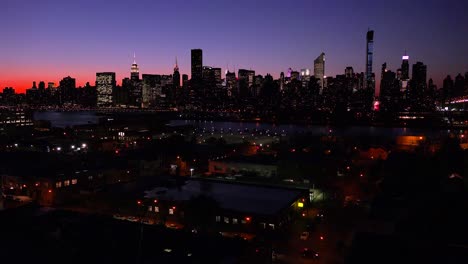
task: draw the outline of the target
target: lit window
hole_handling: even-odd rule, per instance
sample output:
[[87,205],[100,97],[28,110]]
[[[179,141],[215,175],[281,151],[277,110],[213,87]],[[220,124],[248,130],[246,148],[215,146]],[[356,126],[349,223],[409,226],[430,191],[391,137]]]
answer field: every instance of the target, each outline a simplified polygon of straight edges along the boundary
[[244,220],[241,220],[242,225],[243,224],[246,224],[247,223],[246,220],[242,219]]
[[234,224],[238,224],[238,219],[234,218],[232,220],[233,225]]
[[159,211],[159,207],[157,206],[154,207],[154,212],[158,213]]
[[174,214],[174,209],[170,208],[169,210],[169,214],[172,215]]
[[269,224],[269,226],[273,231],[275,229],[275,225],[273,224]]
[[65,180],[64,182],[64,186],[69,186],[70,185],[70,181],[69,180]]
[[152,212],[153,211],[152,206],[148,206],[148,211]]
[[221,220],[221,216],[216,216],[216,222],[220,222]]
[[228,217],[224,217],[224,221],[225,223],[229,223],[229,218]]
[[88,176],[88,180],[93,180],[93,176]]
[[62,183],[60,182],[56,182],[56,188],[61,188],[62,187]]
[[77,184],[77,179],[72,179],[71,182],[72,186],[73,185]]

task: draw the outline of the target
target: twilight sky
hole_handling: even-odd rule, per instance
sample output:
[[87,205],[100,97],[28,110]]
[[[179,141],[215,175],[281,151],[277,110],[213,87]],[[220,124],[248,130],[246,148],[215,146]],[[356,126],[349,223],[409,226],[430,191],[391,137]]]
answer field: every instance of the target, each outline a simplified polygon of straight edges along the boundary
[[141,73],[172,74],[175,57],[178,57],[181,74],[190,74],[190,48],[202,48],[204,52],[204,65],[233,69],[252,68],[259,74],[271,73],[275,78],[289,67],[298,70],[302,68],[313,68],[313,61],[322,51],[326,53],[326,75],[343,74],[345,66],[353,66],[357,73],[365,70],[365,35],[368,28],[375,30],[375,46],[374,69],[379,83],[381,63],[386,62],[392,71],[400,67],[402,54],[407,50],[411,64],[421,60],[428,65],[428,77],[432,77],[439,86],[443,78],[448,74],[454,75],[468,71],[468,0],[395,0],[391,1],[369,0],[344,1],[336,0],[235,0],[173,0],[169,1],[153,0],[1,0],[0,27],[0,87],[13,86],[19,93],[31,87],[32,81],[58,82],[61,78],[69,75],[77,79],[77,85],[95,81],[95,73],[101,71],[116,71],[118,82],[128,77],[135,50]]

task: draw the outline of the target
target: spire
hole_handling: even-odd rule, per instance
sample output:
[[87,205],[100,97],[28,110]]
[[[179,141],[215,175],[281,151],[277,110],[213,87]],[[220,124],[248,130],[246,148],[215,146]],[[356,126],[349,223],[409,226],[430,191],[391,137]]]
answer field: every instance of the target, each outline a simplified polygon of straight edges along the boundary
[[177,56],[175,58],[175,63],[174,72],[177,71],[179,71],[178,63]]
[[134,51],[134,56],[133,57],[134,59],[133,64],[136,64],[136,55]]

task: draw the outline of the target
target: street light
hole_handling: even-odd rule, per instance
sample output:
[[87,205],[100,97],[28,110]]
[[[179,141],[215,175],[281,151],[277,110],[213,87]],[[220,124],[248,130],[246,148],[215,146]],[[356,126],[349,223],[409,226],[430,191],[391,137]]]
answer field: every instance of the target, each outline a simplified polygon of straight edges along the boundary
[[193,177],[193,174],[194,168],[190,168],[191,177]]

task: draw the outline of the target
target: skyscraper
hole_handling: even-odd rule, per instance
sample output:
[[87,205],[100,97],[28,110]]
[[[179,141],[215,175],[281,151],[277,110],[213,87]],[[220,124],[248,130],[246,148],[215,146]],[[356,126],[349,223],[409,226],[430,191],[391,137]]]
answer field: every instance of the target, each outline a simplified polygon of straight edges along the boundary
[[322,94],[324,86],[324,82],[325,66],[325,54],[322,52],[314,61],[314,78],[318,80],[320,88],[320,94]]
[[354,72],[353,67],[349,67],[351,66],[345,68],[345,77],[348,78],[354,78]]
[[134,53],[134,59],[133,63],[131,67],[131,80],[134,81],[139,81],[139,68],[136,62],[136,58]]
[[374,87],[373,72],[373,60],[374,40],[374,31],[370,29],[367,33],[366,40],[366,74],[365,87],[369,89],[373,89]]
[[402,73],[401,79],[404,80],[409,80],[409,57],[410,56],[406,55],[406,51],[404,56],[402,56],[402,63],[401,67]]
[[221,68],[213,68],[215,81],[216,84],[220,84],[222,82],[221,73],[221,71],[222,73]]
[[400,71],[399,80],[400,78],[400,90],[405,93],[405,98],[409,97],[408,96],[409,72],[409,56],[405,54],[406,55],[402,56],[402,63]]
[[425,89],[427,80],[427,66],[425,65],[421,62],[417,62],[416,64],[413,64],[412,73],[412,80],[416,87],[420,87],[421,89]]
[[69,76],[64,78],[59,82],[59,87],[60,95],[59,93],[60,99],[60,104],[72,102],[74,99],[76,84],[76,80],[74,79]]
[[153,105],[156,99],[156,94],[161,92],[161,75],[147,74],[143,74],[142,77],[142,108],[148,108],[152,103]]
[[173,84],[175,88],[179,88],[180,86],[180,76],[178,64],[177,58],[176,58],[174,70],[173,75]]
[[97,101],[97,106],[100,107],[108,107],[112,106],[113,101],[112,94],[114,87],[115,89],[116,83],[116,77],[115,72],[102,72],[100,73],[96,73],[96,79]]
[[197,81],[198,81],[202,80],[203,72],[203,59],[202,50],[200,49],[192,49],[191,52],[191,79]]
[[310,73],[310,69],[301,69],[300,76],[301,81],[302,83],[302,87],[304,88],[308,87],[308,84],[311,78]]

